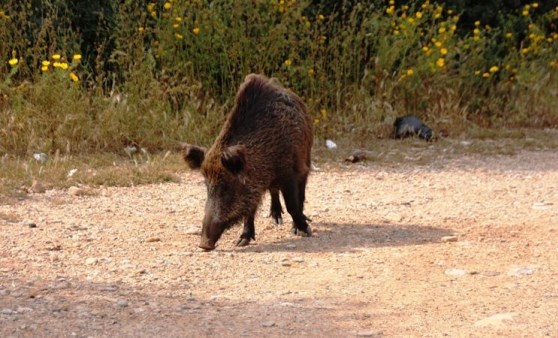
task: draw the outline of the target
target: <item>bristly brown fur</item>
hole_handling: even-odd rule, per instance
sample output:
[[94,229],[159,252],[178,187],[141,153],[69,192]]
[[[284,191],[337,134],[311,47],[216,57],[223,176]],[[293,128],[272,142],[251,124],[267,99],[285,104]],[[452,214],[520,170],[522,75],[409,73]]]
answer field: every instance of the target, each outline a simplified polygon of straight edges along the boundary
[[[232,221],[242,217],[245,221],[243,237],[246,241],[241,245],[245,245],[254,237],[253,220],[266,189],[275,194],[282,192],[297,229],[311,236],[306,220],[302,212],[306,182],[310,169],[310,156],[313,137],[311,119],[303,102],[297,95],[285,88],[275,79],[271,79],[261,75],[249,74],[240,86],[235,98],[235,103],[213,145],[205,154],[201,169],[208,186],[208,198],[202,233],[202,243],[205,235],[205,243],[200,246],[210,249],[218,239],[224,229],[230,227]],[[277,196],[275,204],[271,207],[276,219],[280,218],[281,206]]]

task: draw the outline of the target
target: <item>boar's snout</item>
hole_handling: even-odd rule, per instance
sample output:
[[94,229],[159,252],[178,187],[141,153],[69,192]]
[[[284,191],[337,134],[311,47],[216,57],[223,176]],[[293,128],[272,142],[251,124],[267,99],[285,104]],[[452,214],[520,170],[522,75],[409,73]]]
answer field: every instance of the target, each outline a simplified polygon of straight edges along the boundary
[[215,249],[215,243],[208,238],[202,236],[201,240],[200,241],[199,247],[207,251],[210,251]]

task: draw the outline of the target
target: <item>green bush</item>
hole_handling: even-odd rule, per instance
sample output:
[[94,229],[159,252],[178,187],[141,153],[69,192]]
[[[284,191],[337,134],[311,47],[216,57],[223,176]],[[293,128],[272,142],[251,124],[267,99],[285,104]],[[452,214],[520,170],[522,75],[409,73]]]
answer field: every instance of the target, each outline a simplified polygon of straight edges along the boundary
[[230,0],[147,2],[107,0],[96,4],[58,0],[34,1],[9,0],[0,9],[0,127],[0,153],[111,151],[118,151],[133,141],[151,149],[173,148],[181,141],[210,144],[231,105],[236,89],[247,73],[256,72],[275,77],[302,97],[309,106],[318,136],[359,137],[386,136],[389,124],[396,116],[412,113],[421,116],[436,128],[464,129],[473,124],[485,126],[557,126],[558,80],[557,7],[543,12],[537,2],[501,13],[493,27],[482,21],[464,22],[454,8],[422,0],[398,6],[393,2],[344,1],[322,6],[308,1],[278,0],[234,1]]

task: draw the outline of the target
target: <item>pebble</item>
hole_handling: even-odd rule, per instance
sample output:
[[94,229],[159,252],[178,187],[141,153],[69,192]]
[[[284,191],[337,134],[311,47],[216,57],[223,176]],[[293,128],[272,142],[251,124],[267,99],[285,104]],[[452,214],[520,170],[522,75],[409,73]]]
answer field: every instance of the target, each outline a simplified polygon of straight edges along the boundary
[[356,334],[357,337],[379,337],[383,335],[383,332],[378,330],[365,330],[361,331],[358,331]]
[[85,262],[86,265],[93,265],[97,263],[99,261],[95,258],[87,258]]
[[195,225],[190,225],[192,226],[188,226],[184,231],[186,234],[191,235],[201,235],[201,229],[200,227]]
[[31,221],[30,221],[27,220],[22,222],[22,225],[30,228],[36,228],[37,226],[37,224]]
[[128,307],[129,304],[128,301],[124,300],[120,300],[117,302],[117,306],[122,308],[127,307]]
[[7,308],[2,308],[4,309],[0,310],[0,314],[4,314],[9,315],[14,313],[15,312],[11,309]]
[[442,242],[457,242],[458,239],[457,236],[443,236],[441,239]]
[[281,261],[281,265],[286,267],[290,267],[291,265],[291,263],[287,261],[283,261],[282,263]]
[[68,188],[68,194],[69,194],[73,196],[81,196],[86,194],[84,193],[86,193],[84,189],[74,186],[70,186],[72,187]]
[[300,263],[304,262],[304,258],[302,257],[294,257],[292,260],[293,262]]
[[151,237],[153,238],[149,238],[145,241],[149,243],[156,242],[160,242],[161,240],[160,238],[156,237]]
[[518,314],[514,313],[499,313],[480,320],[476,322],[475,322],[474,326],[479,327],[498,326],[502,326],[504,321],[514,320],[512,319]]
[[532,268],[528,267],[517,267],[512,269],[511,269],[509,273],[510,276],[520,276],[531,275],[536,271]]
[[468,273],[465,270],[456,268],[452,268],[445,270],[444,274],[451,276],[462,276]]
[[43,184],[36,180],[34,180],[29,190],[30,192],[35,193],[45,193],[46,191],[46,189]]
[[276,325],[275,322],[271,321],[265,321],[267,322],[263,322],[262,325],[264,327],[272,327]]

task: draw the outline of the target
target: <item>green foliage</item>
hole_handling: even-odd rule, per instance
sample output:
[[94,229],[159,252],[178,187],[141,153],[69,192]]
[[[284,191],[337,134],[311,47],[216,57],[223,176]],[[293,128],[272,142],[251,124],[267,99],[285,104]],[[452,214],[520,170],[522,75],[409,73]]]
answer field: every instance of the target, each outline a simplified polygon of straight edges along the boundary
[[113,151],[121,151],[126,144],[137,143],[151,149],[173,148],[181,141],[209,144],[217,133],[237,89],[247,73],[255,72],[273,76],[304,98],[313,116],[316,134],[320,136],[337,136],[350,133],[365,137],[388,135],[389,123],[397,116],[412,113],[421,116],[437,129],[467,128],[471,124],[486,126],[557,126],[558,56],[557,9],[532,3],[503,12],[489,23],[463,21],[455,8],[419,0],[397,7],[394,2],[342,1],[320,6],[307,1],[280,0],[233,1],[229,0],[148,2],[108,0],[101,2],[50,0],[10,0],[0,7],[0,117],[0,153]]

